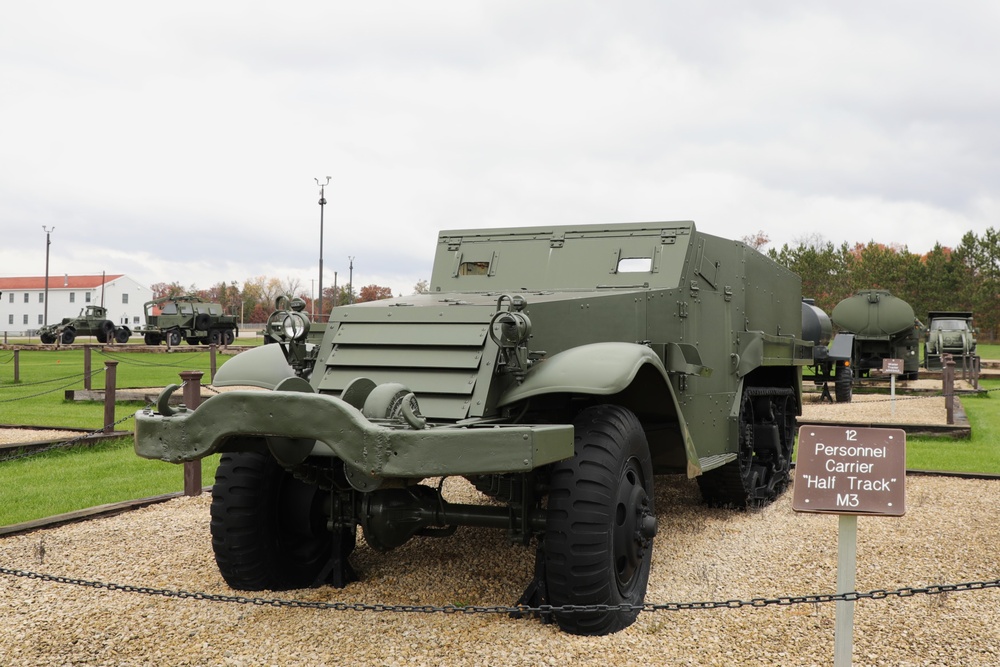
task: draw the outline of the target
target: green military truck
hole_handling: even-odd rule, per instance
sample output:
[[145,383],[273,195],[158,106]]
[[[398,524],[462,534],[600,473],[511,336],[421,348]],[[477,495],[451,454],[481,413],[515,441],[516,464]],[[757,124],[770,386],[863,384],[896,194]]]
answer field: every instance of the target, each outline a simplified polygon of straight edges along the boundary
[[925,343],[924,367],[930,370],[942,369],[942,355],[951,354],[962,363],[972,364],[972,358],[977,357],[976,346],[976,330],[973,325],[973,313],[969,311],[930,311],[928,315],[928,325]]
[[205,301],[199,297],[191,295],[163,297],[144,303],[145,325],[135,331],[143,337],[145,344],[153,346],[166,342],[171,346],[179,345],[183,339],[190,345],[208,344],[223,345],[231,345],[238,334],[238,326],[236,318],[225,314],[220,304]]
[[107,309],[97,305],[88,305],[83,308],[78,316],[74,318],[64,318],[57,324],[45,325],[39,329],[39,339],[44,344],[53,344],[58,341],[66,345],[70,345],[80,336],[93,336],[102,344],[114,342],[124,344],[128,342],[132,332],[128,326],[116,326],[111,320],[107,319]]
[[[654,486],[657,474],[684,473],[696,479],[708,504],[743,508],[768,504],[787,488],[803,366],[812,363],[812,344],[801,338],[800,278],[746,245],[699,232],[690,221],[443,231],[438,237],[430,293],[335,308],[319,345],[309,343],[310,323],[301,301],[281,300],[266,329],[278,343],[250,349],[223,364],[214,384],[256,386],[269,391],[235,390],[212,397],[195,410],[174,408],[168,402],[177,385],[164,389],[155,406],[137,413],[135,448],[141,457],[179,463],[221,453],[211,508],[212,541],[218,567],[229,585],[240,590],[283,589],[330,584],[343,587],[357,576],[350,562],[358,527],[370,547],[386,552],[416,537],[445,537],[461,526],[502,528],[513,544],[536,545],[536,571],[520,602],[557,607],[541,613],[572,634],[599,635],[617,631],[633,623],[644,600],[658,522]],[[462,476],[490,500],[479,504],[449,503],[436,479]]]
[[923,325],[915,316],[913,309],[907,302],[882,289],[869,289],[860,291],[838,303],[831,313],[832,322],[840,329],[831,345],[831,356],[844,360],[837,363],[835,388],[838,402],[851,402],[853,383],[862,378],[870,377],[871,370],[881,370],[884,359],[903,359],[903,379],[911,380],[917,378],[920,365],[919,351]]

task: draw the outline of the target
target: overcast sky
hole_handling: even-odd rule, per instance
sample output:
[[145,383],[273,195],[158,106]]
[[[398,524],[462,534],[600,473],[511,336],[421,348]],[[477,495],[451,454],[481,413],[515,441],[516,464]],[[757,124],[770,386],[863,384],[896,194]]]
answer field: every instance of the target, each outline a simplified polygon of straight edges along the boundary
[[49,273],[125,273],[145,284],[176,281],[201,288],[259,276],[298,279],[307,292],[318,277],[320,223],[316,178],[330,177],[324,219],[324,286],[348,282],[348,256],[354,256],[354,288],[374,283],[408,295],[417,281],[429,277],[437,231],[453,228],[690,219],[708,233],[736,239],[763,230],[777,247],[809,240],[896,243],[922,254],[938,243],[956,247],[964,234],[999,227],[1000,2],[858,1],[527,1],[205,2],[48,2],[41,0],[7,5],[0,26],[0,276],[44,275],[46,226],[53,230]]

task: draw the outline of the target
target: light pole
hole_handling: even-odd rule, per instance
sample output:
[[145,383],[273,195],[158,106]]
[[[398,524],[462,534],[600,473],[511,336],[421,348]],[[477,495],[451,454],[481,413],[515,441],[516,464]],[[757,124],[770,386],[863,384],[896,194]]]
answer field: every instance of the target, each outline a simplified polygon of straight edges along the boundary
[[353,290],[353,256],[349,256],[349,278],[348,293],[349,303],[353,303],[354,299]]
[[47,315],[49,296],[48,292],[49,284],[49,247],[51,243],[50,238],[51,231],[54,231],[54,226],[50,228],[43,225],[43,230],[46,234],[46,249],[45,272],[44,297],[43,316],[43,323],[47,325],[48,324]]
[[314,179],[320,187],[320,197],[319,201],[320,211],[320,234],[319,257],[319,310],[318,321],[322,321],[323,307],[323,239],[324,217],[324,208],[326,203],[325,194],[325,185],[329,184],[331,177],[327,175],[325,183],[320,183],[319,178]]

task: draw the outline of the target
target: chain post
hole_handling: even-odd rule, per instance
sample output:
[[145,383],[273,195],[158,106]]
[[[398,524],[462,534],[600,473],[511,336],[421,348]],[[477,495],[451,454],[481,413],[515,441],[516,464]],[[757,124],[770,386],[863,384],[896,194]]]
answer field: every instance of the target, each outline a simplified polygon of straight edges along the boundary
[[210,384],[213,384],[217,366],[216,357],[217,345],[213,343],[210,346]]
[[[183,396],[185,404],[190,410],[194,410],[200,405],[201,393],[201,380],[204,375],[203,371],[184,371],[179,373],[183,383]],[[196,496],[202,494],[202,464],[201,459],[184,463],[184,492],[186,496]]]
[[111,433],[113,429],[115,420],[116,388],[116,368],[119,361],[105,360],[105,391],[104,414],[104,433]]
[[19,374],[19,358],[20,348],[14,350],[14,382],[17,383],[20,381]]

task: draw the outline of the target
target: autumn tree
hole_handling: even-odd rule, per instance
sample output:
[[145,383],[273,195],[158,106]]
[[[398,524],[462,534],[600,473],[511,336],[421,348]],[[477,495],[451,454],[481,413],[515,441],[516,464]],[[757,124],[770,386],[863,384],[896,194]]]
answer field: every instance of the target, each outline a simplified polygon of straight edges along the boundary
[[393,296],[391,288],[372,284],[362,287],[359,292],[357,302],[367,302],[390,298]]
[[763,247],[770,243],[770,237],[762,230],[758,230],[756,233],[742,237],[741,241],[747,245],[759,251],[763,250]]
[[151,286],[151,288],[153,299],[157,299],[165,297],[173,297],[183,295],[189,292],[179,283],[175,281],[171,283],[156,283]]

